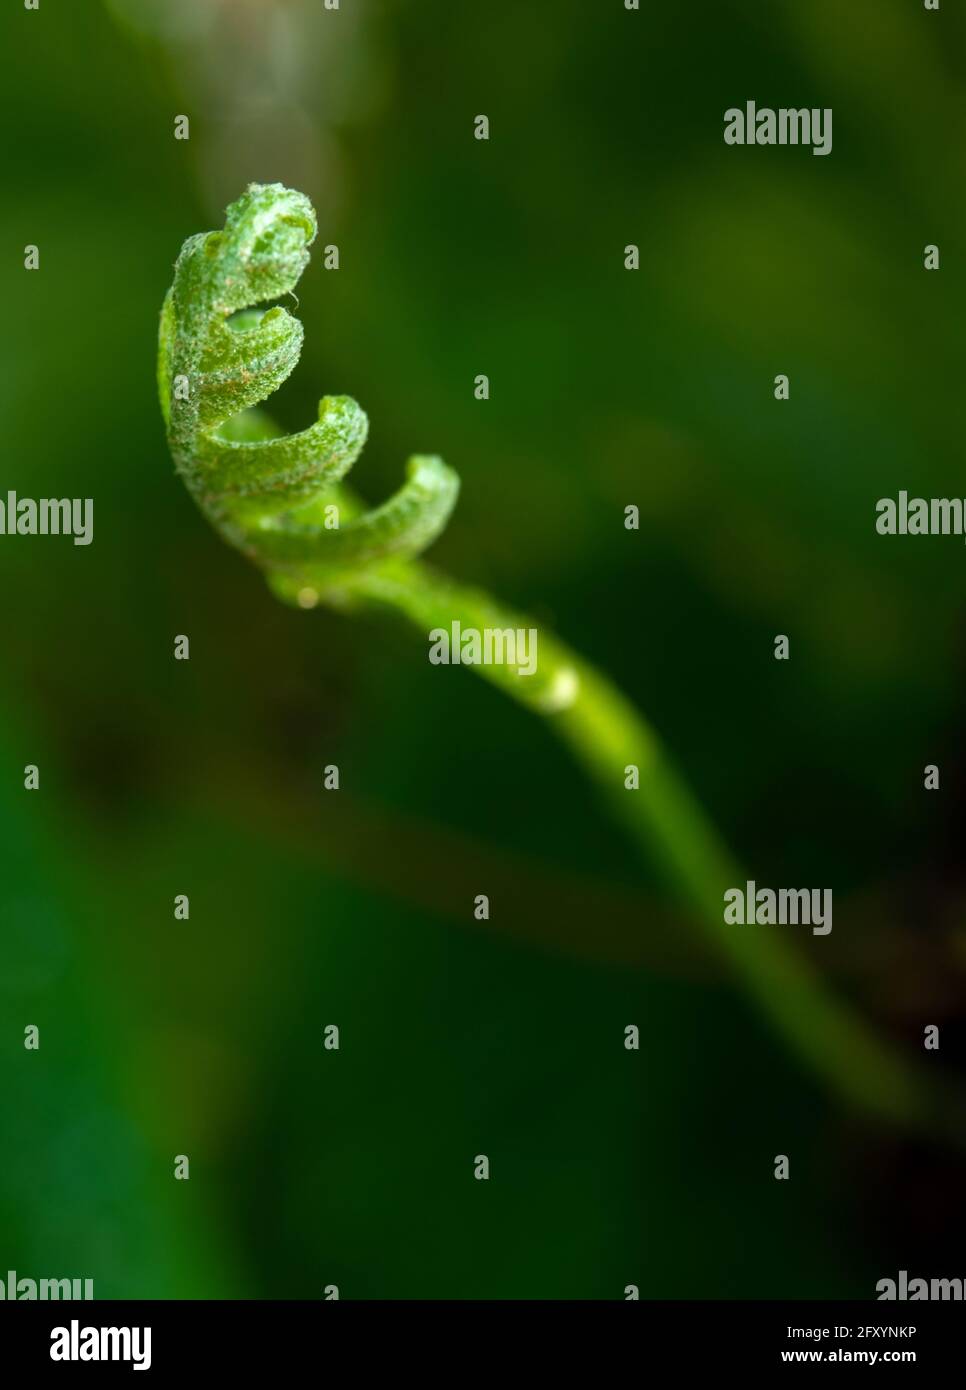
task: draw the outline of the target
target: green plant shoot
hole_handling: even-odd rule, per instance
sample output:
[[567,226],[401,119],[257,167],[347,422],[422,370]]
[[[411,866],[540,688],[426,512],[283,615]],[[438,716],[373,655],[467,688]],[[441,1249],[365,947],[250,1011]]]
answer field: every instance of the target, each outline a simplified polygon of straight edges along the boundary
[[[263,570],[277,596],[304,609],[324,604],[346,612],[370,607],[392,609],[427,634],[432,628],[519,628],[533,625],[477,589],[457,584],[436,573],[418,557],[444,529],[458,497],[459,481],[453,470],[435,455],[411,456],[399,491],[371,509],[343,482],[367,440],[367,416],[346,396],[323,397],[312,425],[286,436],[259,407],[289,376],[300,357],[303,327],[284,307],[262,307],[292,292],[307,265],[316,229],[315,211],[305,196],[280,185],[252,185],[227,211],[224,229],[192,236],[184,243],[161,314],[158,372],[161,405],[174,464],[199,506],[225,540]],[[724,925],[722,895],[744,877],[643,717],[606,677],[541,628],[539,669],[528,676],[512,665],[476,665],[472,669],[551,722],[599,788],[637,846],[669,878],[686,909],[799,1060],[849,1102],[895,1123],[949,1129],[937,1088],[844,1002],[833,997],[805,958],[775,932]],[[639,789],[625,790],[625,767],[639,767]]]

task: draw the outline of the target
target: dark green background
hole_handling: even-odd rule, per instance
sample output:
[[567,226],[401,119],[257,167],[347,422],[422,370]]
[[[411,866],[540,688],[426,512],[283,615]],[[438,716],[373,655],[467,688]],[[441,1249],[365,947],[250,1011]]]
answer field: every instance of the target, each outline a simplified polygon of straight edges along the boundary
[[[963,497],[964,14],[951,0],[934,16],[915,0],[659,3],[629,14],[617,0],[346,0],[332,13],[315,0],[43,0],[37,14],[7,0],[2,18],[0,261],[1,492],[95,498],[95,542],[0,537],[0,1271],[93,1278],[98,1297],[319,1297],[334,1282],[344,1298],[620,1298],[630,1282],[646,1297],[871,1296],[877,1277],[962,1275],[961,1158],[870,1125],[828,1100],[705,953],[544,725],[465,672],[441,678],[407,629],[286,610],[205,524],[170,467],[153,384],[158,310],[183,238],[213,226],[249,180],[293,182],[312,197],[341,270],[312,263],[299,289],[304,357],[272,407],[289,429],[307,424],[322,393],[352,393],[371,415],[370,443],[351,480],[375,500],[394,488],[408,453],[441,452],[464,479],[460,506],[433,559],[534,613],[610,672],[655,723],[709,812],[761,883],[833,886],[833,936],[799,943],[880,1028],[917,1053],[924,1023],[941,1023],[945,1067],[959,1065],[964,980],[963,542],[876,537],[874,502],[897,491]],[[725,147],[722,112],[745,102],[834,108],[834,153]],[[338,796],[320,790],[325,763],[343,770]],[[23,791],[24,764],[40,764],[40,794]],[[941,792],[922,791],[927,762],[941,765]],[[478,892],[492,895],[492,921],[471,918]],[[190,922],[172,920],[174,894],[190,894]],[[490,1156],[491,1182],[472,1180],[473,1155]],[[775,633],[791,636],[791,661],[772,660]],[[923,271],[927,242],[941,245],[942,271]],[[791,1156],[791,1182],[773,1181],[775,1154]],[[173,1181],[174,1155],[190,1155],[191,1182]],[[26,243],[41,247],[40,273],[22,270]],[[340,1025],[341,1051],[321,1049],[326,1023]],[[191,636],[191,662],[172,660],[177,633]],[[641,1052],[622,1049],[626,1024],[641,1027]],[[772,399],[777,372],[792,379],[788,404]],[[41,1026],[40,1052],[22,1048],[26,1023]],[[488,144],[471,138],[478,112],[492,121]],[[641,246],[640,272],[622,268],[627,243]],[[622,528],[630,502],[642,508],[639,533]],[[478,372],[491,376],[491,401],[473,397]]]

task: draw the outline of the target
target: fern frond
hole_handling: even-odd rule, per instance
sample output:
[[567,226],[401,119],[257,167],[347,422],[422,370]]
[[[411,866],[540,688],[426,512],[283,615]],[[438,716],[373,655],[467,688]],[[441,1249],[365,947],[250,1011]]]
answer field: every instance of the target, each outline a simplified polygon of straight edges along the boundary
[[[408,460],[406,481],[395,495],[374,510],[364,510],[348,493],[335,491],[362,451],[369,428],[365,412],[347,395],[321,399],[316,421],[297,434],[281,435],[256,408],[288,378],[300,358],[303,327],[284,307],[261,307],[293,290],[307,264],[318,225],[309,199],[280,185],[253,185],[227,211],[224,230],[191,236],[183,247],[161,315],[158,379],[161,402],[174,463],[199,505],[225,538],[289,590],[351,586],[355,571],[390,557],[413,557],[430,545],[446,525],[460,489],[457,475],[438,458],[417,456]],[[330,512],[321,522],[320,508]]]
[[[386,503],[368,510],[343,482],[367,439],[367,417],[354,400],[342,395],[322,398],[317,420],[299,433],[285,436],[260,407],[287,378],[300,357],[303,328],[287,310],[267,304],[295,289],[317,230],[314,210],[305,196],[276,184],[253,185],[228,209],[224,230],[190,237],[182,249],[161,315],[158,367],[160,399],[174,462],[198,503],[224,537],[264,570],[275,593],[290,603],[381,606],[403,615],[424,633],[458,620],[464,628],[522,628],[530,624],[482,591],[452,583],[415,558],[444,528],[458,496],[458,477],[439,457],[410,457],[405,484]],[[929,1129],[966,1144],[966,1127],[949,1117],[963,1107],[828,989],[809,962],[779,937],[726,926],[722,912],[723,892],[746,880],[644,717],[606,677],[541,628],[539,668],[531,674],[509,664],[476,665],[472,669],[551,722],[647,857],[657,862],[754,1002],[801,1061],[853,1104],[896,1123]],[[639,789],[628,792],[623,779],[629,763],[640,769]]]

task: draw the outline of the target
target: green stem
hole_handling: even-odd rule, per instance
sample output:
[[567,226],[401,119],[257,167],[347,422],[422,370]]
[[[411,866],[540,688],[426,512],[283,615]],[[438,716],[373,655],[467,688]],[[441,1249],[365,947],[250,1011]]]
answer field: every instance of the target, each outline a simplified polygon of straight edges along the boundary
[[[932,1086],[906,1058],[872,1030],[849,1005],[832,997],[807,959],[772,930],[724,923],[724,891],[743,885],[746,880],[644,718],[606,677],[541,628],[538,637],[538,673],[526,676],[507,666],[477,665],[472,669],[547,719],[601,790],[642,853],[668,876],[712,944],[792,1051],[844,1099],[889,1121],[916,1127],[935,1124],[938,1110]],[[530,628],[533,623],[499,605],[483,591],[457,585],[417,561],[372,571],[353,580],[350,594],[401,612],[426,635],[433,628],[449,629],[454,619],[464,628]],[[640,769],[639,789],[625,790],[625,768],[633,763]]]

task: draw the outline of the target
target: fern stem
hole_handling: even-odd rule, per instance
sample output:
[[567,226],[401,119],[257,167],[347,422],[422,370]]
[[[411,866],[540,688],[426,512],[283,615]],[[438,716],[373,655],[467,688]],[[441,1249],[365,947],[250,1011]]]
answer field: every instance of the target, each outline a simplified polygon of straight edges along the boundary
[[[769,927],[725,925],[723,914],[724,890],[744,883],[745,877],[667,755],[657,735],[631,702],[599,671],[541,628],[539,632],[539,676],[519,676],[506,666],[476,665],[471,669],[546,718],[599,789],[641,854],[668,878],[708,940],[794,1054],[843,1099],[894,1124],[934,1128],[942,1108],[932,1090],[903,1055],[875,1033],[848,1004],[833,997],[804,955]],[[420,562],[361,576],[352,592],[404,615],[424,634],[457,621],[465,628],[533,626],[526,618],[501,606],[481,590],[458,586]],[[639,790],[625,790],[625,768],[634,763],[640,770]]]

